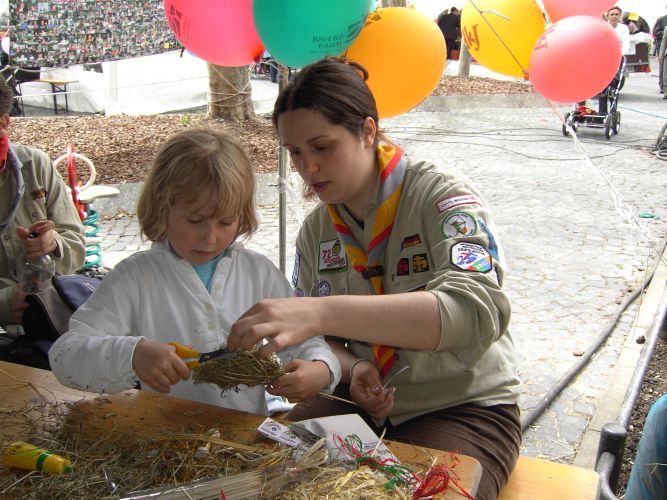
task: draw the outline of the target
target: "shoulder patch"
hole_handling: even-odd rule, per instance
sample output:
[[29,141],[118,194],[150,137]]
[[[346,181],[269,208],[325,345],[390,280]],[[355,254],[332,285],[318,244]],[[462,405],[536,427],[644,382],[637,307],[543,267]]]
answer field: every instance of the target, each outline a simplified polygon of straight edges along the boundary
[[487,236],[489,240],[489,252],[495,260],[499,260],[498,246],[496,242],[495,238],[490,230],[483,220],[479,217],[478,221],[480,228],[484,231]]
[[442,213],[460,205],[471,205],[475,204],[481,206],[482,204],[481,200],[477,196],[473,194],[469,194],[467,195],[461,195],[448,198],[441,200],[436,203],[439,213]]
[[407,237],[402,240],[401,245],[401,250],[402,250],[409,247],[416,246],[420,245],[422,242],[419,234],[415,234]]
[[318,295],[321,297],[325,296],[329,296],[331,293],[331,286],[330,282],[326,280],[323,280],[319,282],[318,287]]
[[428,257],[426,253],[416,254],[412,256],[412,273],[420,273],[429,271]]
[[467,242],[459,242],[451,247],[451,260],[454,266],[467,271],[474,271],[484,273],[488,272],[493,268],[492,258],[483,246]]
[[35,200],[42,198],[46,198],[47,192],[43,187],[39,187],[41,188],[36,190],[30,193],[32,199]]
[[318,269],[319,273],[328,273],[339,272],[347,270],[347,263],[346,254],[340,239],[336,238],[337,239],[321,242],[319,245]]
[[476,232],[477,226],[474,217],[465,212],[455,212],[443,219],[442,228],[442,232],[445,237],[449,238],[459,236],[471,236]]
[[407,258],[400,258],[397,263],[396,270],[396,276],[406,276],[410,274],[410,259],[406,257]]

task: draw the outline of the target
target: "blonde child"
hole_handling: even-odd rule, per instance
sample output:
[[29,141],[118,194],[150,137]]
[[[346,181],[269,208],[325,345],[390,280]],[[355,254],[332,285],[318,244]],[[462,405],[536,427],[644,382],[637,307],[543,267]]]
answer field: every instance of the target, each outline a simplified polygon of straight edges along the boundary
[[[137,214],[142,232],[153,244],[150,250],[136,253],[121,262],[105,278],[93,295],[72,317],[69,331],[52,346],[49,357],[54,374],[65,385],[92,392],[115,393],[132,388],[140,381],[142,388],[197,401],[255,413],[268,414],[265,389],[261,385],[223,393],[213,384],[194,384],[185,363],[168,343],[174,341],[202,352],[213,351],[225,345],[230,327],[247,309],[262,299],[293,296],[290,284],[266,257],[245,249],[236,241],[238,237],[251,235],[257,226],[254,205],[254,176],[249,160],[238,143],[224,133],[211,129],[188,129],[172,136],[160,147],[138,203]],[[279,352],[288,372],[271,383],[270,393],[297,401],[308,399],[322,390],[332,391],[340,378],[340,363],[321,337]]]

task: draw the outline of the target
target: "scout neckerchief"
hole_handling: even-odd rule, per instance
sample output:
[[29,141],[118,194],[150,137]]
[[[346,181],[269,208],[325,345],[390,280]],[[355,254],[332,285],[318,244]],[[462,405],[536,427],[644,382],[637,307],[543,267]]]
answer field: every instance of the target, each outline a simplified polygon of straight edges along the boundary
[[[383,144],[377,148],[377,156],[379,164],[379,185],[376,214],[372,222],[371,238],[366,249],[356,240],[349,228],[340,216],[336,205],[326,205],[335,230],[342,241],[353,268],[362,275],[367,282],[370,294],[384,295],[384,287],[382,278],[384,271],[382,264],[387,243],[392,230],[402,190],[402,184],[405,173],[405,161],[401,148]],[[380,345],[373,345],[374,361],[379,370],[380,374],[383,378],[391,369],[395,361],[395,347]]]
[[23,177],[21,171],[22,164],[18,159],[12,147],[10,146],[8,151],[8,155],[5,167],[6,172],[2,175],[9,175],[12,169],[15,179],[15,193],[13,202],[6,217],[2,220],[0,220],[0,234],[4,233],[5,229],[13,220],[19,205],[25,189]]

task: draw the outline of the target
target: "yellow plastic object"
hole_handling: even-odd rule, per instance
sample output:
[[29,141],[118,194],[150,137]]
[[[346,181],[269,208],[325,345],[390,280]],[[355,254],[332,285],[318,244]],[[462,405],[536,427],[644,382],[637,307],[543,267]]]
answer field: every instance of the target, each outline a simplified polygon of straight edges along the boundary
[[198,359],[201,353],[193,349],[191,349],[176,342],[168,342],[168,344],[175,347],[177,356],[183,359],[198,358],[191,361],[186,362],[186,366],[191,370],[200,364],[199,359]]
[[56,474],[60,474],[71,471],[72,467],[71,462],[67,459],[31,444],[19,441],[11,444],[4,449],[2,461],[5,466],[31,470],[43,471]]

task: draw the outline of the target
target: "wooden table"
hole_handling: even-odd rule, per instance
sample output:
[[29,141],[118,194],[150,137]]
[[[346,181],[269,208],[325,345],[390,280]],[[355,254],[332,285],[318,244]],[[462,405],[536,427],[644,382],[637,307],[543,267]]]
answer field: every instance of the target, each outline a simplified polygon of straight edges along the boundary
[[46,79],[38,79],[33,82],[42,83],[46,83],[51,85],[53,97],[54,114],[58,115],[57,94],[64,93],[65,97],[65,109],[67,113],[69,111],[68,107],[67,84],[78,83],[78,80],[68,80]]
[[[214,406],[143,391],[132,390],[111,396],[104,395],[104,405],[90,405],[99,409],[92,412],[91,425],[135,431],[144,431],[148,428],[163,428],[167,425],[176,432],[195,423],[205,429],[213,427],[237,428],[241,436],[248,428],[256,429],[265,417],[225,409]],[[88,400],[95,400],[99,395],[79,391],[65,387],[58,382],[51,372],[0,361],[0,407],[9,410],[20,409],[29,403]],[[450,458],[448,453],[391,441],[386,444],[396,456],[404,463],[424,469],[428,468],[433,457]],[[481,475],[481,467],[478,461],[471,457],[459,455],[461,461],[455,469],[460,478],[459,484],[474,495]],[[4,423],[0,428],[0,443],[3,448],[10,442],[22,438],[11,424]],[[443,498],[459,499],[464,498],[451,486]]]

